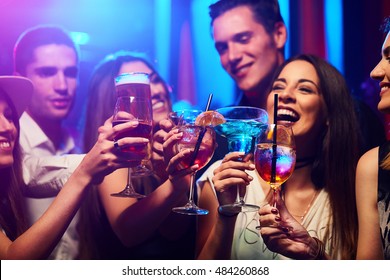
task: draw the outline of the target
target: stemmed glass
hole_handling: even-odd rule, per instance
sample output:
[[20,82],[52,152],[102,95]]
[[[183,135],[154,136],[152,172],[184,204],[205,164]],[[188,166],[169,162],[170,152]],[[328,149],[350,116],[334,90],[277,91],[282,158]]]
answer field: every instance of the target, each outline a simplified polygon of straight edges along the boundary
[[[229,152],[243,152],[247,154],[254,150],[253,149],[254,143],[256,138],[264,128],[268,122],[268,115],[266,111],[260,108],[244,106],[232,106],[218,109],[216,111],[224,116],[226,122],[214,127],[215,131],[222,136],[227,138]],[[260,206],[245,203],[238,186],[237,187],[237,200],[232,204],[227,204],[220,207],[221,211],[232,213],[252,211],[257,211]]]
[[[171,120],[175,123],[179,132],[183,133],[182,137],[175,146],[176,152],[179,152],[185,149],[190,149],[191,151],[190,155],[183,160],[180,164],[186,169],[195,164],[198,164],[200,169],[204,167],[212,158],[216,145],[215,132],[211,126],[203,126],[195,125],[195,117],[202,111],[194,110],[187,111],[173,112],[170,116]],[[198,207],[194,201],[195,180],[197,170],[191,174],[190,189],[188,201],[184,206],[172,208],[172,211],[182,214],[191,215],[205,215],[209,213],[209,211]]]
[[[153,120],[150,90],[148,75],[144,73],[128,73],[118,76],[115,81],[116,85],[117,99],[114,111],[113,120],[113,125],[134,120],[138,121],[138,126],[131,130],[124,132],[117,136],[115,140],[125,137],[139,137],[146,138],[150,140],[148,144],[120,148],[124,151],[131,152],[132,156],[128,161],[134,161],[134,167],[128,168],[127,184],[123,190],[117,193],[110,194],[113,196],[120,197],[142,198],[146,196],[136,192],[132,184],[132,175],[134,171],[138,172],[143,169],[142,162],[149,160],[151,157],[151,146],[150,142],[152,138],[152,124]],[[143,175],[147,175],[151,172],[147,170],[140,174]]]
[[268,183],[274,192],[274,206],[275,204],[275,200],[276,190],[290,177],[294,170],[296,159],[295,141],[292,129],[288,127],[278,124],[270,124],[262,132],[257,139],[257,144],[254,156],[256,169],[261,178]]

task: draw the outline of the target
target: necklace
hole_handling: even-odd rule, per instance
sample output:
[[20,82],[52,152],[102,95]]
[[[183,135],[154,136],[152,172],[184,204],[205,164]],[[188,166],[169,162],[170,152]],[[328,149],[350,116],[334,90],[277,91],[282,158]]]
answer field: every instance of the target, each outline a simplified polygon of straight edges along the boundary
[[[318,190],[315,190],[311,199],[308,205],[303,213],[304,214],[298,215],[299,214],[294,214],[290,212],[291,215],[298,219],[301,224],[303,223],[303,220],[311,206],[315,199],[318,193]],[[285,200],[285,192],[283,189],[282,194],[282,199]]]

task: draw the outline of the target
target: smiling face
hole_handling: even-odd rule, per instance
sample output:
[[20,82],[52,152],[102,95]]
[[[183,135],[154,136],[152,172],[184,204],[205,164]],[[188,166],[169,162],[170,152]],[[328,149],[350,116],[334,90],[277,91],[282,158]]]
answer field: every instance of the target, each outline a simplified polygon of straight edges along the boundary
[[255,21],[251,9],[247,6],[240,6],[227,11],[215,19],[213,23],[213,35],[216,49],[219,55],[222,66],[236,82],[239,88],[247,94],[249,92],[255,92],[261,90],[261,83],[264,79],[268,79],[275,69],[283,60],[283,56],[280,51],[284,45],[286,37],[285,29],[284,25],[280,25],[280,29],[271,34],[267,33],[265,27],[261,24]]
[[1,94],[0,95],[0,168],[8,167],[12,165],[14,161],[13,152],[15,146],[15,142],[17,137],[17,130],[13,120],[13,114],[12,110]]
[[380,100],[378,104],[378,110],[384,113],[390,113],[390,31],[387,35],[382,47],[382,57],[380,61],[372,71],[370,77],[380,82]]
[[123,64],[120,69],[118,74],[133,72],[143,72],[149,74],[150,83],[151,91],[152,104],[153,114],[153,127],[158,126],[159,122],[164,119],[168,119],[168,115],[171,110],[171,104],[169,94],[163,81],[160,76],[141,61],[131,61]]
[[50,44],[37,47],[34,52],[34,59],[26,67],[26,77],[30,79],[34,85],[34,93],[31,99],[31,102],[26,111],[36,120],[59,121],[63,120],[68,114],[72,106],[77,84],[77,76],[78,72],[77,61],[77,56],[74,50],[70,47],[65,45]]
[[272,90],[268,97],[267,104],[267,109],[269,116],[274,116],[274,94],[278,93],[278,113],[277,111],[278,124],[282,124],[288,126],[292,126],[293,132],[296,138],[297,152],[298,155],[298,147],[305,147],[304,156],[311,156],[317,147],[316,146],[321,136],[326,125],[326,115],[325,104],[319,88],[319,80],[315,68],[308,62],[300,60],[290,62],[286,65],[272,85]]

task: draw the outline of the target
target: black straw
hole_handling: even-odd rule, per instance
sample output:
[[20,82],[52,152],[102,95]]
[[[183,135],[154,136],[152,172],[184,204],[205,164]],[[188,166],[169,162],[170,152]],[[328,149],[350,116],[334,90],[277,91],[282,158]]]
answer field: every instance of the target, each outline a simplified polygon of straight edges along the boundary
[[[207,130],[207,128],[205,127],[203,127],[199,134],[195,147],[193,157],[190,164],[191,167],[194,163],[196,159],[197,154],[200,148],[201,143],[205,134]],[[209,110],[213,94],[211,93],[210,92],[208,99],[208,101],[206,105],[205,112]]]
[[276,170],[277,150],[277,120],[278,100],[278,94],[274,94],[274,131],[273,136],[272,155],[271,175],[271,183],[275,183],[276,181]]

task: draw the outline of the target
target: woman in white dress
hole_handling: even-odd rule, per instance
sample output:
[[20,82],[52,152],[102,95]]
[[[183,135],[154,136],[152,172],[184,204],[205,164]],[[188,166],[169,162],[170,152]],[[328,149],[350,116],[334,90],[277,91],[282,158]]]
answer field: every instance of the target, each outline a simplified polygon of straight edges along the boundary
[[[226,155],[224,159],[211,166],[197,182],[201,191],[199,206],[210,210],[210,214],[199,219],[199,227],[197,247],[198,259],[354,259],[356,254],[356,238],[357,226],[354,186],[354,172],[359,154],[358,141],[358,126],[350,93],[343,77],[335,68],[322,59],[311,55],[299,55],[285,62],[277,71],[267,103],[268,116],[273,116],[274,93],[278,93],[278,102],[277,123],[292,127],[295,136],[297,161],[293,174],[282,187],[276,202],[276,207],[271,207],[273,201],[269,185],[261,179],[255,171],[253,162],[245,155],[235,152]],[[231,203],[235,200],[236,185],[247,186],[246,191],[245,202],[261,206],[259,212],[224,213],[218,210],[220,205]]]

